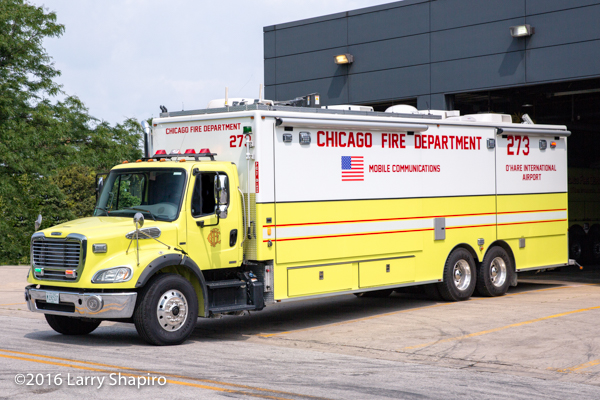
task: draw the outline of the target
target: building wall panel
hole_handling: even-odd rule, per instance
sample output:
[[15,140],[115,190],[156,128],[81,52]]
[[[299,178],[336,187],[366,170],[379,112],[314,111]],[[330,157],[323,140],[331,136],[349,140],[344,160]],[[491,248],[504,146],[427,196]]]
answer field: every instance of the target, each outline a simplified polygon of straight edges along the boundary
[[600,4],[600,0],[579,0],[575,1],[561,0],[526,0],[526,9],[527,15],[537,14],[569,9],[577,7],[585,6],[593,4]]
[[348,104],[348,93],[347,76],[336,77],[276,85],[275,98],[279,100],[287,100],[311,93],[316,92],[320,94],[320,98],[322,105],[339,104]]
[[340,18],[321,22],[298,26],[293,28],[281,29],[276,29],[276,56],[282,56],[343,46],[347,44],[347,18]]
[[346,52],[346,47],[331,49],[299,54],[283,57],[276,58],[276,84],[299,81],[317,79],[342,75],[346,74],[348,67],[344,65],[338,65],[334,63],[334,56],[337,54],[342,54]]
[[348,18],[348,44],[355,44],[369,42],[425,33],[429,31],[429,4],[422,3],[381,11],[353,16]]
[[527,82],[531,83],[547,81],[580,79],[586,77],[600,76],[600,40],[594,41],[586,42],[528,50],[527,53]]
[[435,31],[467,26],[525,16],[525,0],[443,0],[430,2],[431,8],[431,30]]
[[429,65],[416,66],[351,75],[349,77],[349,103],[359,103],[398,98],[415,97],[419,94],[429,93]]
[[430,59],[429,54],[429,34],[418,35],[357,45],[353,45],[348,48],[350,54],[354,55],[355,59],[354,63],[350,66],[350,73],[362,73],[372,71],[402,67],[429,63]]
[[493,54],[509,52],[521,50],[525,50],[525,41],[513,38],[510,34],[510,26],[517,25],[525,23],[525,18],[507,20],[435,32],[431,32],[431,50],[432,62],[435,62]]
[[509,53],[435,63],[431,65],[431,93],[444,93],[468,90],[474,90],[515,85],[525,83],[525,51]]
[[528,40],[527,47],[528,49],[594,40],[600,39],[600,4],[595,6],[577,8],[563,11],[532,16],[527,18],[527,23],[535,28],[535,32]]

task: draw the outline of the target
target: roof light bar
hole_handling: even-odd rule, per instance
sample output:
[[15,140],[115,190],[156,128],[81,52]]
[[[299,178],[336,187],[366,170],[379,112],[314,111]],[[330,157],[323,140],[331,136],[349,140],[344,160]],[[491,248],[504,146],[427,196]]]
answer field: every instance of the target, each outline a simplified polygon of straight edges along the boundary
[[211,153],[210,149],[204,148],[198,152],[194,149],[186,149],[183,154],[180,149],[176,149],[172,150],[168,155],[165,149],[157,150],[152,158],[144,158],[141,160],[150,162],[156,160],[163,161],[166,159],[170,159],[182,157],[194,157],[198,161],[200,157],[210,157],[214,162],[214,156],[218,155],[215,153]]

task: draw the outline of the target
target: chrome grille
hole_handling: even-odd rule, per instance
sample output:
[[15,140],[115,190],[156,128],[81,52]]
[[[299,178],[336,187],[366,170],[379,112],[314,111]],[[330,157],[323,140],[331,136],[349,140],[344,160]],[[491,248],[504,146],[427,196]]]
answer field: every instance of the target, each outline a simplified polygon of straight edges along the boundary
[[34,240],[32,243],[32,262],[35,267],[58,269],[77,269],[80,265],[82,245],[81,241],[70,239],[46,239],[42,240]]

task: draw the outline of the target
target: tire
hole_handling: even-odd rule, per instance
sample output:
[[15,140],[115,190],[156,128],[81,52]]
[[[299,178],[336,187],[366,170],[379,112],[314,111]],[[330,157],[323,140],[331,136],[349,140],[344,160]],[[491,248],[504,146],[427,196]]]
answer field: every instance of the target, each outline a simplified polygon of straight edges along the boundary
[[569,258],[576,260],[579,263],[583,262],[584,255],[584,248],[585,236],[574,232],[569,232]]
[[512,280],[514,269],[510,258],[505,250],[501,247],[495,246],[488,251],[478,269],[476,289],[479,294],[486,297],[501,296],[506,294]]
[[356,293],[354,294],[358,297],[381,298],[385,298],[390,296],[393,292],[395,290],[391,289],[382,289],[384,290],[379,290],[366,292]]
[[140,294],[133,317],[136,329],[141,338],[152,345],[175,345],[183,343],[192,333],[196,324],[198,312],[198,300],[194,289],[191,283],[181,276],[176,274],[157,274],[146,285]]
[[59,333],[66,335],[85,335],[94,331],[100,324],[102,320],[90,319],[83,319],[79,318],[55,315],[49,314],[45,314],[46,320],[52,329]]
[[442,298],[447,301],[461,301],[469,299],[475,290],[477,274],[473,257],[469,251],[463,248],[457,248],[451,252],[445,264],[443,276],[443,282],[438,283],[437,287]]
[[596,264],[600,261],[600,230],[598,225],[594,225],[588,233],[588,238],[589,246],[588,244],[589,251],[590,261]]

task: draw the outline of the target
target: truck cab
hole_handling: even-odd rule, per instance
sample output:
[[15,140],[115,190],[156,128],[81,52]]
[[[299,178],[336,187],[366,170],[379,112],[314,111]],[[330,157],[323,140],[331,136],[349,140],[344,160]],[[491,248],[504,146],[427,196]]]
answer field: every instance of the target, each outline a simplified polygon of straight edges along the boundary
[[[170,156],[159,154],[155,157],[115,166],[101,183],[98,203],[93,216],[55,226],[38,232],[32,238],[32,269],[28,277],[29,286],[26,290],[26,297],[30,310],[44,313],[50,325],[59,332],[66,334],[85,334],[96,328],[101,320],[133,321],[142,337],[153,344],[176,344],[186,339],[195,325],[196,316],[208,316],[214,313],[234,312],[264,307],[260,299],[250,298],[246,293],[258,283],[253,273],[240,270],[243,260],[243,211],[237,167],[233,162],[214,161],[214,154],[204,152],[172,161]],[[212,277],[207,287],[205,275]]]

